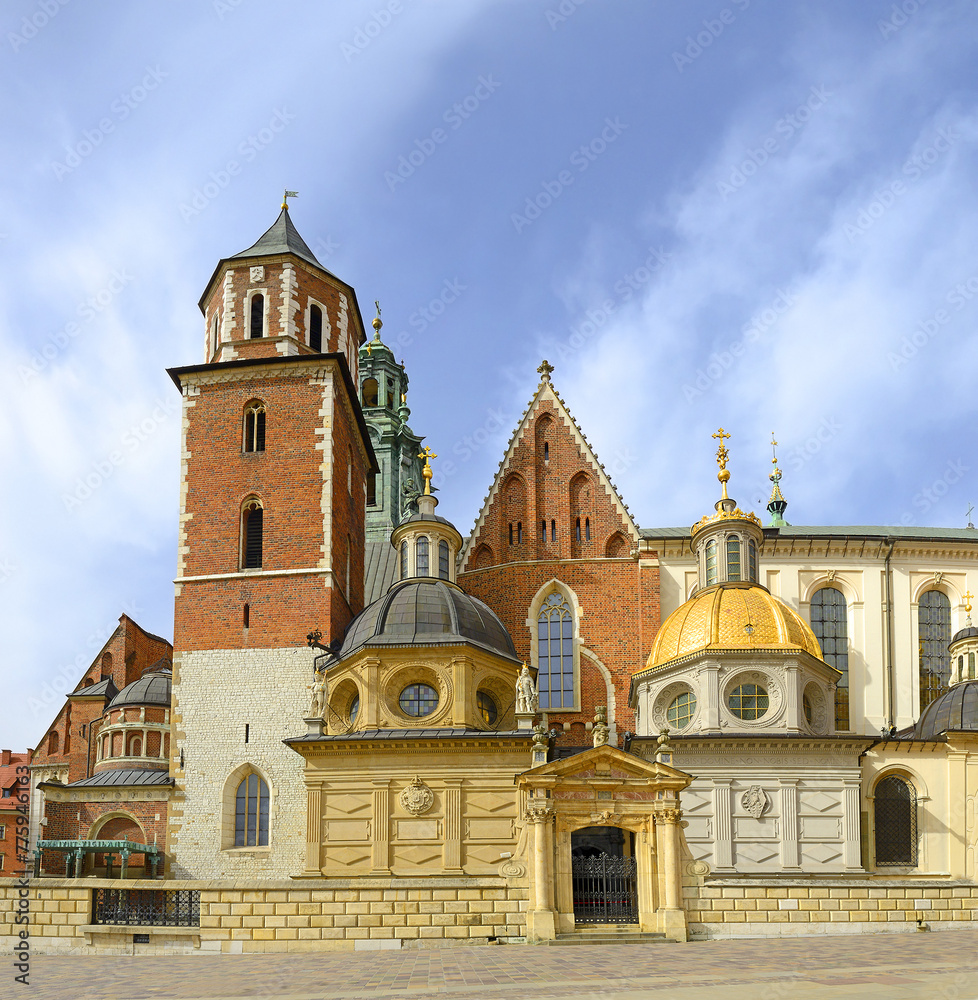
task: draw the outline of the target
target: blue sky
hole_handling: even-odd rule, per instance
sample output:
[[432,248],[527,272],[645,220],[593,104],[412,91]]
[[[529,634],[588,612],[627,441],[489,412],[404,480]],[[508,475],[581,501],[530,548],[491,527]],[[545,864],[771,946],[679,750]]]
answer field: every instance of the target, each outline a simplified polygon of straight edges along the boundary
[[0,16],[3,146],[0,156],[0,348],[3,354],[0,628],[6,699],[0,711],[0,744],[32,747],[122,612],[170,638],[177,510],[178,397],[163,369],[203,360],[198,298],[217,260],[247,247],[274,221],[284,187],[299,190],[291,218],[324,264],[355,287],[369,323],[373,299],[382,300],[385,338],[408,365],[412,427],[439,453],[441,512],[469,532],[510,434],[535,387],[541,358],[642,527],[693,523],[716,499],[713,429],[731,431],[731,495],[758,511],[767,497],[771,430],[778,434],[789,520],[797,524],[913,524],[963,526],[975,489],[975,323],[978,318],[978,88],[974,7],[968,2],[797,0],[347,2],[204,0],[141,3],[9,0]]

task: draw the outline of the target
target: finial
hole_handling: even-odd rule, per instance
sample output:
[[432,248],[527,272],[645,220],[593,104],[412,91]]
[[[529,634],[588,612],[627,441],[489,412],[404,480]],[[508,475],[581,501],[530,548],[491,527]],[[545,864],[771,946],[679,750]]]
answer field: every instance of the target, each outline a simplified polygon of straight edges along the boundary
[[554,371],[554,368],[545,358],[537,369],[537,372],[541,374],[542,381],[549,382],[550,378],[550,374]]
[[375,331],[375,335],[374,340],[379,342],[380,338],[380,331],[383,325],[381,318],[381,308],[378,300],[375,300],[375,305],[377,312],[377,314],[373,320],[372,325]]
[[729,439],[731,435],[725,431],[721,426],[717,432],[712,434],[712,438],[719,439],[719,444],[717,452],[716,460],[720,470],[717,477],[722,485],[722,499],[728,499],[727,486],[730,476],[729,470],[727,470],[726,465],[729,457],[729,453],[724,443],[724,439]]
[[783,515],[787,505],[780,489],[780,481],[782,477],[782,473],[777,463],[776,449],[778,444],[772,430],[771,441],[773,456],[772,460],[773,470],[769,477],[773,484],[772,492],[766,509],[771,515],[770,526],[777,527],[788,526],[788,522],[784,520]]
[[966,616],[967,614],[966,623],[966,627],[972,627],[971,615],[972,607],[971,601],[974,595],[969,591],[964,594]]
[[284,192],[283,201],[281,208],[283,210],[288,210],[289,207],[288,202],[288,197],[298,197],[298,192],[286,189]]
[[439,457],[427,445],[417,457],[425,459],[425,463],[422,471],[422,475],[425,480],[423,495],[431,495],[431,480],[433,476],[433,472],[430,465],[430,459]]

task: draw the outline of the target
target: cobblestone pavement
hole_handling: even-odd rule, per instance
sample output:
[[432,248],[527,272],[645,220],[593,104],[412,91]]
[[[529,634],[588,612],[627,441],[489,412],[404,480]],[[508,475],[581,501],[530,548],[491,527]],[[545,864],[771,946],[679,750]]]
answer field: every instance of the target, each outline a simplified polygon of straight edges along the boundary
[[859,997],[863,1000],[971,1000],[978,997],[978,929],[938,933],[886,934],[818,938],[537,948],[517,945],[469,947],[416,951],[233,956],[199,955],[127,957],[33,956],[28,988],[16,983],[10,957],[0,985],[0,998],[22,996],[37,1000],[140,1000],[159,997],[180,1000],[267,998],[278,1000],[377,1000],[441,998],[445,1000],[515,1000],[548,998],[658,1000],[682,996],[686,1000],[837,1000]]

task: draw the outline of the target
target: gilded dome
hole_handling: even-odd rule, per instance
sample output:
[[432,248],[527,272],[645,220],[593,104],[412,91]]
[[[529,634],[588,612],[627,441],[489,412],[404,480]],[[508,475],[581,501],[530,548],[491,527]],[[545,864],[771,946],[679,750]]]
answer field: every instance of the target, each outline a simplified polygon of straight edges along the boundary
[[729,583],[703,589],[672,613],[661,626],[644,670],[657,668],[674,659],[703,651],[727,649],[802,650],[821,660],[822,656],[818,641],[808,624],[795,612],[773,596],[762,585]]

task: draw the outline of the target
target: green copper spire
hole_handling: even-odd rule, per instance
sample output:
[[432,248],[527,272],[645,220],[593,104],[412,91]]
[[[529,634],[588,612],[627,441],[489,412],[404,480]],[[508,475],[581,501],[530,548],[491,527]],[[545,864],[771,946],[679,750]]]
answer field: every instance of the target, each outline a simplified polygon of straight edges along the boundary
[[783,476],[777,464],[776,448],[778,443],[775,439],[773,431],[771,440],[773,454],[772,463],[774,467],[774,472],[768,476],[773,484],[772,494],[768,503],[767,509],[771,516],[769,526],[774,527],[790,526],[783,516],[787,503],[780,490],[780,481]]

